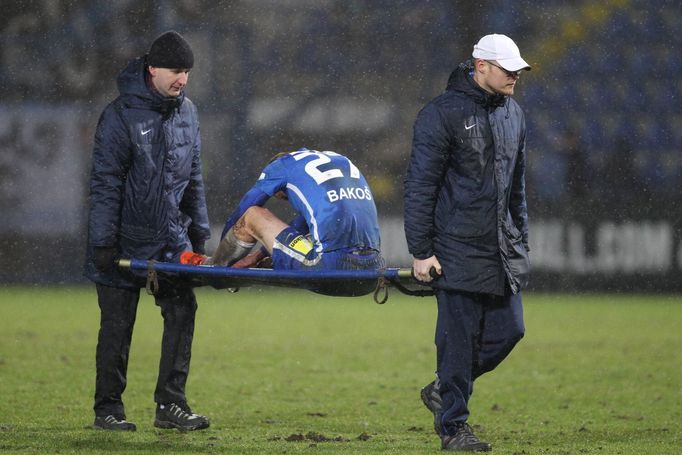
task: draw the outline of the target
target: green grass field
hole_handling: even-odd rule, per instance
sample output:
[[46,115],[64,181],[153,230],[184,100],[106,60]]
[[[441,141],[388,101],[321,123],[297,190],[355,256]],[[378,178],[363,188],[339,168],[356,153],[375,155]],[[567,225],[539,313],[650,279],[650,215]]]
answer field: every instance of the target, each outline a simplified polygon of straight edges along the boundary
[[[386,305],[375,305],[369,296],[355,299],[322,297],[311,293],[274,289],[245,289],[236,294],[208,289],[198,290],[199,306],[188,395],[192,407],[212,418],[212,427],[204,432],[184,433],[153,428],[153,392],[157,371],[162,319],[150,296],[142,297],[133,341],[125,399],[128,418],[139,426],[135,434],[110,433],[91,429],[94,386],[94,357],[99,317],[94,288],[33,288],[3,287],[0,296],[0,452],[45,453],[439,453],[439,441],[433,433],[431,416],[419,401],[419,388],[432,379],[435,359],[433,336],[435,306],[433,298],[408,298],[394,292]],[[497,370],[479,379],[471,405],[471,421],[480,436],[493,443],[495,454],[682,454],[682,335],[682,297],[526,295],[525,302],[527,336]]]

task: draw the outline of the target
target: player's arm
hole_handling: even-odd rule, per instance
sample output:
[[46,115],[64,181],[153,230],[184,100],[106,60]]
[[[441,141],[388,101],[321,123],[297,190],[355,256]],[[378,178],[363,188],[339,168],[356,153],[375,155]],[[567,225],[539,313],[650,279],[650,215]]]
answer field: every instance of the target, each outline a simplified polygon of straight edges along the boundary
[[263,206],[271,196],[257,187],[253,187],[242,198],[238,206],[228,217],[221,235],[221,240],[225,235],[231,229],[250,207],[255,206]]
[[275,196],[280,192],[285,190],[287,182],[286,171],[282,165],[280,159],[276,159],[267,165],[263,170],[258,180],[248,192],[244,195],[235,211],[228,217],[221,235],[221,240],[227,233],[231,229],[250,207],[255,206],[262,207],[270,197]]

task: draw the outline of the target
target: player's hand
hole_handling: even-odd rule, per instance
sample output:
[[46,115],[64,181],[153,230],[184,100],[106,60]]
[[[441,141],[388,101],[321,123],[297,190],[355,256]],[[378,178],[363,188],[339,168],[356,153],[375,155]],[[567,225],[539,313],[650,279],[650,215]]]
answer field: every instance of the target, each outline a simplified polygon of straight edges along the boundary
[[260,248],[250,253],[246,256],[231,265],[231,267],[236,268],[250,268],[258,266],[261,267],[260,263],[267,257],[267,252]]
[[434,255],[426,259],[414,259],[413,264],[413,273],[416,279],[423,282],[430,282],[435,278],[432,275],[432,268],[437,276],[442,275],[442,268],[438,260]]

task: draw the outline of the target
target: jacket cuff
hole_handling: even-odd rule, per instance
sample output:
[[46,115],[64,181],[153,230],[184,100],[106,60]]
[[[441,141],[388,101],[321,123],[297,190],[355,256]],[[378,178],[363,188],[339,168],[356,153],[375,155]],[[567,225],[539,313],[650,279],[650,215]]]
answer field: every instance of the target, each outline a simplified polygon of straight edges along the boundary
[[434,256],[434,252],[430,250],[429,251],[416,253],[412,253],[413,257],[420,260],[427,259],[433,256]]
[[408,250],[411,255],[417,259],[426,259],[434,255],[433,240],[430,238],[424,238],[418,241],[408,242]]

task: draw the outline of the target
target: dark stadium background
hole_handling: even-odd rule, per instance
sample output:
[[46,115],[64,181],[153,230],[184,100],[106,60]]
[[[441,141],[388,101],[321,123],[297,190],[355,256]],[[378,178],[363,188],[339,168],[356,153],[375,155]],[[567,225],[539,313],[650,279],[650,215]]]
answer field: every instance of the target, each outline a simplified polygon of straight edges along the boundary
[[681,180],[682,166],[682,11],[678,2],[661,0],[560,1],[276,0],[221,1],[189,0],[1,1],[0,34],[0,283],[80,283],[85,236],[88,178],[93,134],[100,111],[116,94],[115,77],[128,60],[145,51],[155,36],[166,29],[180,30],[193,45],[196,59],[187,92],[200,109],[204,171],[215,238],[226,216],[273,153],[302,146],[346,153],[370,179],[381,217],[384,252],[391,265],[410,265],[402,232],[402,181],[410,149],[412,121],[421,106],[444,89],[450,71],[470,54],[474,42],[487,32],[511,35],[534,70],[521,76],[516,97],[526,112],[528,127],[528,176],[534,290],[595,291],[682,291]]

